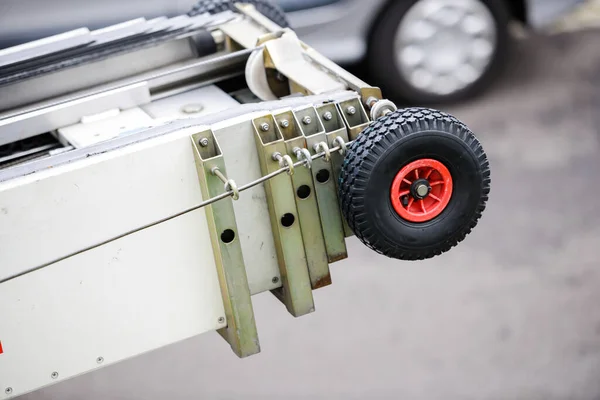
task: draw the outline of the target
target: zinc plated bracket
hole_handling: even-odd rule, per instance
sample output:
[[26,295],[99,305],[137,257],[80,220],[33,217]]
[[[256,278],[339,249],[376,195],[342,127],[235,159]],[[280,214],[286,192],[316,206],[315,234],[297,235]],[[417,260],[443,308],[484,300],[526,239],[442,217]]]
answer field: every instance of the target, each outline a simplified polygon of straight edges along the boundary
[[371,122],[361,102],[358,98],[355,98],[338,103],[339,110],[343,118],[348,130],[349,139],[353,141],[357,139],[358,136]]
[[[305,251],[308,266],[312,289],[316,289],[332,284],[324,236],[319,215],[319,210],[315,194],[314,184],[311,171],[312,161],[309,161],[306,167],[296,168],[291,178],[295,193],[296,204],[304,245],[309,250]],[[291,109],[274,114],[276,124],[282,135],[288,155],[297,160],[305,160],[312,156],[306,148],[306,141],[300,128],[300,123],[295,117]]]
[[[296,205],[294,187],[289,174],[280,174],[264,182],[273,233],[282,283],[282,287],[271,291],[282,302],[293,316],[298,317],[314,311],[314,303],[304,243]],[[286,145],[283,138],[271,114],[256,118],[252,121],[262,174],[267,175],[280,169],[284,163],[294,163],[287,153]]]
[[306,140],[307,146],[312,155],[326,151],[326,156],[312,161],[312,172],[316,195],[325,241],[329,262],[332,263],[347,258],[347,251],[341,211],[339,205],[336,185],[334,181],[326,133],[315,108],[311,107],[295,110],[296,119],[302,122],[300,126]]
[[[218,331],[240,358],[246,357],[260,352],[260,347],[246,271],[233,206],[233,200],[229,197],[205,207],[213,250],[216,263],[227,321],[227,326]],[[227,182],[225,165],[222,152],[212,131],[208,130],[191,136],[191,138],[201,190],[204,200],[221,194],[228,190],[237,190],[233,181]]]
[[[336,188],[339,192],[339,179],[344,160],[345,150],[344,145],[349,142],[349,137],[346,125],[337,107],[334,103],[326,103],[316,107],[317,112],[325,131],[328,146],[332,149],[341,145],[344,148],[340,151],[331,153],[331,162],[333,177]],[[354,235],[347,222],[342,215],[343,228],[345,236],[349,237]]]

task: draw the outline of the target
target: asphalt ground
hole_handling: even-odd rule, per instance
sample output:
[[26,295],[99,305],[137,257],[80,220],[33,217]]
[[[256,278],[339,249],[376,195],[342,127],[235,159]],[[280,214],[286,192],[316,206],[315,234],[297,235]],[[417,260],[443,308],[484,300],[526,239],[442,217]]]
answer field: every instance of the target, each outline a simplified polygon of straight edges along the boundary
[[600,399],[600,96],[600,30],[546,36],[531,36],[518,43],[505,74],[486,94],[468,103],[446,109],[467,123],[480,138],[491,160],[492,186],[489,205],[477,229],[460,245],[445,255],[420,263],[398,262],[375,254],[353,238],[349,242],[350,259],[332,265],[333,285],[315,292],[316,313],[294,320],[269,292],[253,298],[263,353],[243,360],[237,359],[217,334],[207,334],[24,396],[22,400],[67,399],[348,399],[507,400]]

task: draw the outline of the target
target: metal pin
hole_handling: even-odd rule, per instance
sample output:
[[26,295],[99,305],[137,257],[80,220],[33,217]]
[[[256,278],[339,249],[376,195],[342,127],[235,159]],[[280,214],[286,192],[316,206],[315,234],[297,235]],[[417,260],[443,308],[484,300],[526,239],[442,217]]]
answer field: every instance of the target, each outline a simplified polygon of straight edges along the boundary
[[302,120],[303,124],[308,125],[312,122],[312,120],[309,115],[305,116]]
[[346,110],[347,114],[352,115],[354,115],[356,112],[356,108],[353,106],[349,106]]
[[261,130],[264,132],[268,131],[270,127],[270,126],[267,122],[261,124]]
[[289,127],[289,121],[285,119],[284,119],[280,121],[280,125],[282,128],[286,128]]
[[201,138],[199,142],[200,146],[204,147],[208,146],[209,142],[208,138]]
[[327,121],[328,121],[332,120],[333,116],[331,112],[328,111],[323,114],[323,119]]

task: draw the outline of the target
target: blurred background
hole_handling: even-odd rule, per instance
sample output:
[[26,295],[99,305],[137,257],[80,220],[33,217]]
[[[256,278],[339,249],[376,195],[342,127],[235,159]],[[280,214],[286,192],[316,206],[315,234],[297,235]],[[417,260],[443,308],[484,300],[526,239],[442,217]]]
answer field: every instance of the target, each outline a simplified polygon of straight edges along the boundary
[[[350,259],[332,265],[333,285],[315,292],[316,313],[297,319],[292,318],[269,292],[253,298],[263,353],[242,361],[236,358],[217,334],[207,334],[22,397],[29,400],[54,399],[449,399],[600,400],[600,156],[600,5],[599,0],[485,0],[360,1],[356,0],[279,0],[302,39],[372,83],[380,85],[400,104],[432,103],[462,119],[479,136],[492,162],[492,190],[488,208],[476,230],[459,246],[447,254],[425,262],[403,263],[378,256],[354,239],[350,239]],[[0,48],[85,26],[94,29],[142,16],[176,15],[190,10],[194,0],[97,1],[81,0],[0,0]],[[451,4],[456,13],[444,12],[444,2]]]

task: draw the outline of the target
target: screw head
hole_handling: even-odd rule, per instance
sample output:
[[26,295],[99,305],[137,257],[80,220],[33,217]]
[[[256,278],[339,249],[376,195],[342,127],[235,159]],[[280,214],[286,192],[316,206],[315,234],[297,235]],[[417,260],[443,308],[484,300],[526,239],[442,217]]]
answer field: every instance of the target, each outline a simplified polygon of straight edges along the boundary
[[181,109],[182,112],[186,114],[193,114],[201,112],[204,108],[201,104],[196,103],[194,104],[190,104],[184,105]]
[[290,125],[288,120],[284,119],[280,121],[280,125],[282,128],[286,128]]
[[51,374],[51,378],[53,379],[57,379],[59,375],[58,372],[54,371],[56,372],[52,372]]
[[346,110],[347,114],[352,115],[356,114],[356,108],[353,106],[349,106]]
[[98,357],[96,360],[97,363],[99,364],[103,363],[104,359],[103,357]]
[[270,127],[270,126],[267,122],[261,124],[261,130],[264,132],[268,131]]
[[302,120],[303,124],[305,125],[309,125],[312,121],[313,120],[309,117],[311,116],[305,116]]
[[225,322],[225,318],[223,317],[219,317],[218,319],[218,323],[219,323],[221,324]]
[[279,282],[279,278],[277,277],[273,277],[272,279],[272,283],[277,284]]
[[332,120],[333,116],[331,112],[328,111],[323,114],[323,120],[324,118],[327,122],[328,121]]
[[199,142],[200,146],[204,147],[208,146],[209,142],[208,138],[201,138]]
[[7,387],[5,390],[6,395],[7,394],[11,394],[13,390],[11,387]]

